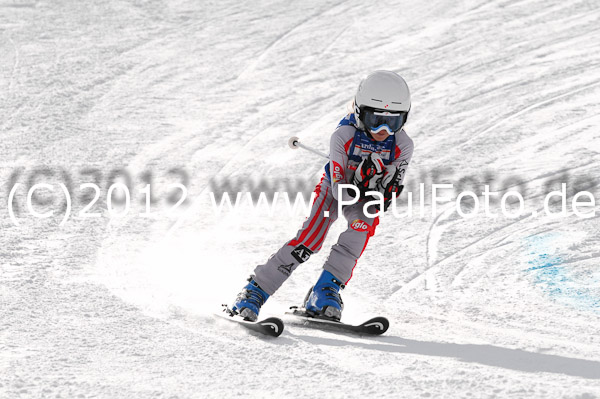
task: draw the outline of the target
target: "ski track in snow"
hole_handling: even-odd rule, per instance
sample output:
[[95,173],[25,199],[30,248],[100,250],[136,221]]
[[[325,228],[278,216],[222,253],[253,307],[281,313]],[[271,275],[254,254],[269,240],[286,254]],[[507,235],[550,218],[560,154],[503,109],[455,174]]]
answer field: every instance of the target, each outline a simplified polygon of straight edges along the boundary
[[[598,130],[600,83],[600,7],[590,1],[480,1],[388,2],[379,6],[354,0],[298,3],[166,2],[119,0],[100,2],[0,0],[0,69],[3,182],[25,182],[30,171],[39,166],[53,183],[68,173],[75,188],[95,176],[104,190],[111,171],[125,168],[134,179],[134,211],[116,220],[72,218],[59,229],[60,217],[34,220],[17,211],[21,228],[13,226],[3,205],[0,274],[0,397],[357,397],[600,398],[600,230],[595,219],[551,219],[540,216],[547,183],[563,177],[596,179],[600,150]],[[383,337],[358,337],[288,326],[281,337],[267,340],[213,317],[221,303],[230,302],[253,269],[295,233],[304,216],[287,216],[279,203],[272,214],[254,214],[244,205],[235,213],[214,216],[208,195],[213,181],[300,178],[319,182],[324,161],[310,153],[288,150],[287,139],[293,135],[326,152],[330,134],[341,119],[361,77],[375,69],[391,69],[405,76],[413,92],[413,106],[407,130],[417,145],[406,185],[439,174],[439,183],[456,183],[469,175],[479,182],[486,172],[493,172],[492,190],[526,188],[526,215],[517,219],[460,219],[453,204],[440,204],[434,217],[428,204],[423,218],[399,219],[385,215],[344,292],[344,321],[356,323],[376,314],[389,317],[391,328]],[[301,266],[264,307],[263,316],[277,316],[303,299],[346,221],[340,219],[331,229],[321,251]],[[169,184],[185,181],[189,195],[185,208],[141,218],[141,174],[151,171],[159,211],[168,208]],[[6,204],[8,192],[0,189],[1,204]],[[596,182],[590,189],[600,199]],[[16,203],[27,195],[18,190]]]

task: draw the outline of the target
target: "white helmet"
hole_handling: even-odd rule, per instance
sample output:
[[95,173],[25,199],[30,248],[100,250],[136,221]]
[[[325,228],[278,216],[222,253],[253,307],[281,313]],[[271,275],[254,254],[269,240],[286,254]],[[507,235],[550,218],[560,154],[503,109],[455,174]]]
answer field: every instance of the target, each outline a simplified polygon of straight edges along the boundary
[[385,129],[389,134],[393,134],[400,130],[406,121],[409,112],[411,107],[411,100],[409,88],[403,78],[394,72],[390,71],[379,70],[370,74],[360,82],[354,101],[354,111],[360,128],[364,128],[371,133],[377,133]]

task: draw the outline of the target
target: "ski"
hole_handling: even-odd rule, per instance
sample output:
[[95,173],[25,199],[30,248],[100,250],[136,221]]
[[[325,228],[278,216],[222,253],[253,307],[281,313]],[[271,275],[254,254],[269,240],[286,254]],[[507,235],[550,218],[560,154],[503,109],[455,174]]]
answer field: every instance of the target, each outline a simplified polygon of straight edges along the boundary
[[290,312],[284,313],[299,320],[301,325],[310,328],[325,329],[325,330],[354,333],[362,335],[380,335],[386,332],[389,327],[389,321],[384,317],[375,317],[370,319],[359,325],[346,324],[342,322],[329,319],[316,317],[305,311],[305,309],[294,306],[290,308]]
[[284,325],[281,319],[274,317],[269,317],[255,322],[246,320],[235,314],[224,304],[224,308],[222,313],[216,313],[217,316],[236,323],[248,329],[268,336],[277,337],[284,331]]

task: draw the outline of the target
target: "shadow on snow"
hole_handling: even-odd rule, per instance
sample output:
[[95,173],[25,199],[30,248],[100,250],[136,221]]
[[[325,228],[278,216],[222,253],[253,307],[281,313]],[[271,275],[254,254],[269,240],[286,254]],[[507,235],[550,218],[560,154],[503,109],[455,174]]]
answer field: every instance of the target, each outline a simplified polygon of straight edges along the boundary
[[360,347],[370,350],[377,350],[387,352],[416,354],[420,355],[453,358],[460,361],[485,365],[519,371],[536,373],[543,372],[561,374],[590,379],[600,379],[600,362],[596,361],[523,351],[524,350],[506,348],[489,345],[443,343],[414,340],[388,336],[373,338],[362,338],[367,342],[348,341],[341,339],[317,337],[306,335],[291,334],[296,338],[315,344],[334,346],[349,346]]

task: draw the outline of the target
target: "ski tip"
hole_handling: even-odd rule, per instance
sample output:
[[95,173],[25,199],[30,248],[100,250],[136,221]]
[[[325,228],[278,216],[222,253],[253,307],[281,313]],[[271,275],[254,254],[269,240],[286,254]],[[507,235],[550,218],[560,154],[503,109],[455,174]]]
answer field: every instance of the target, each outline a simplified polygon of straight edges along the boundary
[[269,334],[277,338],[283,332],[284,328],[284,324],[282,320],[278,318],[274,317],[270,317],[259,321],[257,323],[262,326],[269,329]]
[[274,317],[269,317],[255,322],[255,321],[246,320],[237,314],[232,314],[227,311],[226,307],[223,312],[215,313],[215,316],[234,322],[243,327],[270,337],[277,337],[281,335],[284,329],[284,324],[281,319]]
[[389,322],[387,318],[383,317],[375,317],[361,324],[361,327],[367,330],[370,334],[379,335],[384,333],[388,330],[389,326]]

